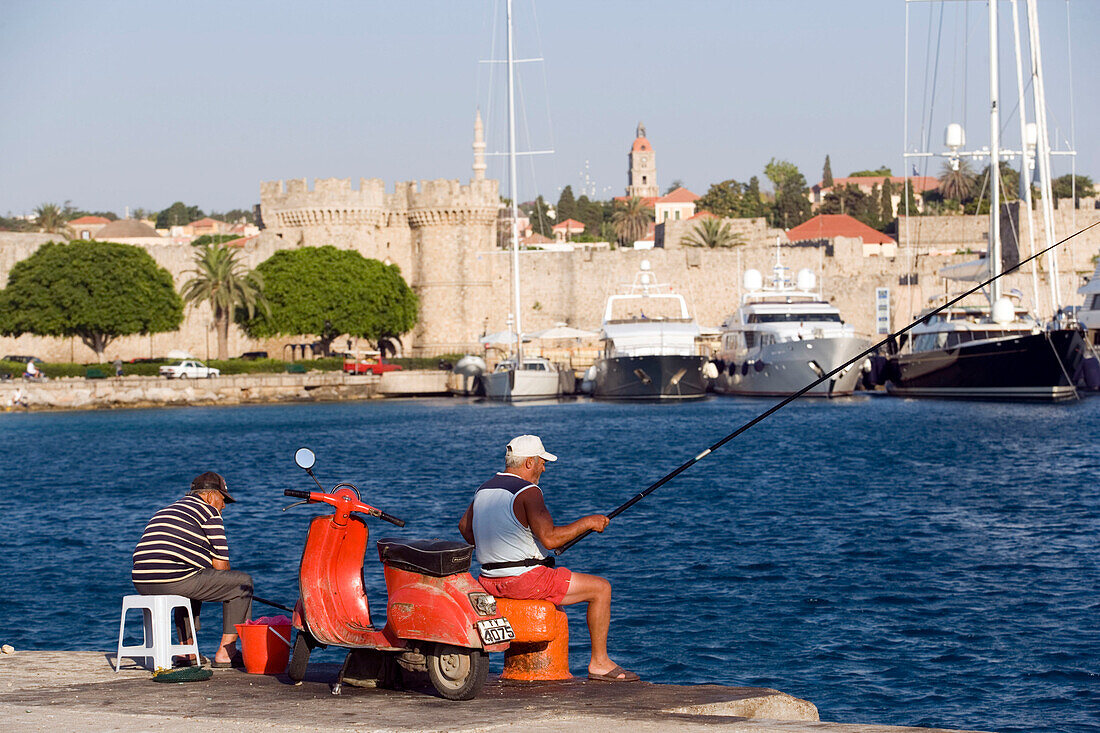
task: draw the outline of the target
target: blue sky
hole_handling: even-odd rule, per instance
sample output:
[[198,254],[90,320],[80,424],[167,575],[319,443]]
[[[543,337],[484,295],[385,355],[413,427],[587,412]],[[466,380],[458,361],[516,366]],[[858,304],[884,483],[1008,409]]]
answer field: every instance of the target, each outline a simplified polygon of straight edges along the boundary
[[[378,177],[387,181],[470,177],[473,113],[479,105],[487,118],[490,150],[504,150],[502,67],[477,63],[502,50],[503,2],[114,2],[5,0],[0,25],[0,212],[27,213],[40,203],[69,201],[85,209],[164,208],[177,199],[218,211],[258,203],[260,181],[296,177]],[[637,121],[644,121],[656,152],[661,188],[677,177],[699,194],[715,181],[759,175],[771,156],[798,163],[811,184],[819,179],[824,155],[831,155],[834,175],[885,164],[901,172],[905,3],[900,0],[793,0],[709,2],[516,2],[517,56],[546,58],[521,67],[523,148],[555,148],[555,154],[522,161],[521,199],[537,191],[554,200],[566,183],[578,190],[585,166],[599,198],[623,193],[627,155]],[[940,33],[940,3],[911,5],[911,101],[922,99],[929,37],[941,48],[933,120],[925,125],[937,145],[948,118],[966,116],[970,143],[987,141],[984,3],[945,3]],[[1089,38],[1100,26],[1100,1],[1074,0],[1068,6],[1072,21],[1073,80],[1078,171],[1100,178],[1100,149],[1096,135],[1100,99],[1089,73],[1100,67],[1100,46]],[[1070,136],[1065,0],[1040,0],[1048,104],[1062,138]],[[1002,73],[1003,110],[1015,108],[1015,76],[1010,65]],[[1009,3],[1002,2],[1004,45],[1010,46]],[[912,112],[910,144],[918,140],[919,113]],[[502,176],[502,162],[493,158],[489,175]],[[1056,173],[1069,171],[1066,159],[1057,160]]]

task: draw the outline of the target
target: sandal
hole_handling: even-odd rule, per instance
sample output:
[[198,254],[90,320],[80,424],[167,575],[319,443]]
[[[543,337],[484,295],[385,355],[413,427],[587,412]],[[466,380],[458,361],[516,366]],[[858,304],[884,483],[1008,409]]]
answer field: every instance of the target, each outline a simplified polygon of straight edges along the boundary
[[232,656],[229,662],[224,662],[214,661],[211,665],[212,668],[217,669],[228,669],[232,668],[239,669],[244,667],[243,658],[239,650],[232,655]]
[[588,677],[589,680],[594,680],[612,682],[628,682],[639,681],[640,677],[635,673],[625,670],[620,666],[616,665],[613,669],[604,674],[597,674],[589,672]]

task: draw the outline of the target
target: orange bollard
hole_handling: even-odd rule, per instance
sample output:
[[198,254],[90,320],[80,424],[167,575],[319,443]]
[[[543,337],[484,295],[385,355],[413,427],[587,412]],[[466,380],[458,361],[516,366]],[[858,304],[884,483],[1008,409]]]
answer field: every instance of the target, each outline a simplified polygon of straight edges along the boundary
[[516,635],[505,653],[505,663],[501,679],[524,681],[543,681],[571,679],[568,662],[568,618],[564,612],[548,601],[497,598],[497,610],[509,621]]

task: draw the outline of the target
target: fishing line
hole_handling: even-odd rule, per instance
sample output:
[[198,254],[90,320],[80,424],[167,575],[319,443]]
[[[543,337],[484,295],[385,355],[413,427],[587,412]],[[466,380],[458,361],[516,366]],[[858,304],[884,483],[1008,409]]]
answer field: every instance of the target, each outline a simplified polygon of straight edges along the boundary
[[[885,338],[776,404],[684,463],[606,515],[611,520],[668,482],[735,438],[822,383],[906,333],[935,314],[952,306],[1004,276],[1015,271],[1025,264],[1049,252],[1062,244],[1099,225],[1097,221],[1036,253],[950,300]],[[555,555],[559,555],[593,532],[589,529],[555,550]]]

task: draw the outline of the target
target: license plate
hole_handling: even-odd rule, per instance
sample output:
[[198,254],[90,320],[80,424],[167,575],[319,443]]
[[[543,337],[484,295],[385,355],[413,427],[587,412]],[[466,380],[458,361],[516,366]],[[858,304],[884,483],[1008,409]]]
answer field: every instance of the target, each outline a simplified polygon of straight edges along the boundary
[[503,618],[484,620],[477,622],[477,628],[484,644],[491,645],[510,641],[515,639],[515,633],[507,619]]

